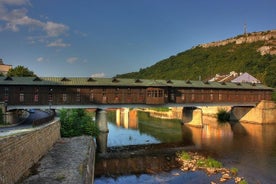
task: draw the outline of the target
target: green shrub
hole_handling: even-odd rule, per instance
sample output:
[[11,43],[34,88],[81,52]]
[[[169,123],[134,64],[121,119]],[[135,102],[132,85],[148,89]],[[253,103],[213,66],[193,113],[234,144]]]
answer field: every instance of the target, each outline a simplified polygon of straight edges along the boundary
[[226,122],[230,120],[230,113],[229,113],[224,109],[219,109],[217,115],[217,119],[219,123],[223,123]]
[[233,167],[233,168],[230,169],[231,174],[235,176],[238,174],[238,169]]
[[95,137],[99,134],[99,130],[95,122],[92,121],[92,117],[83,109],[63,109],[60,111],[61,131],[61,136],[64,137],[70,137],[84,135],[90,135]]
[[189,155],[190,154],[184,151],[180,152],[177,153],[177,157],[179,157],[181,159],[186,160],[190,160],[191,158],[191,156]]
[[197,160],[197,165],[201,167],[207,167],[216,168],[220,168],[222,167],[222,163],[210,157],[206,158],[208,159],[201,159]]
[[237,183],[239,184],[247,184],[249,183],[245,180],[241,180],[241,181]]

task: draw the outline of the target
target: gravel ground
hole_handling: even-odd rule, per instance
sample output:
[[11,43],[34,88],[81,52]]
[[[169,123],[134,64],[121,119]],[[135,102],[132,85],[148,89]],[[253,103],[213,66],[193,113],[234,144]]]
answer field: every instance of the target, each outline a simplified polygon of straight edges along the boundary
[[61,138],[45,156],[32,168],[31,175],[22,182],[22,184],[76,184],[83,183],[83,179],[82,175],[84,162],[86,161],[89,149],[89,144],[92,140],[92,137],[86,136],[79,136],[81,137],[67,138]]

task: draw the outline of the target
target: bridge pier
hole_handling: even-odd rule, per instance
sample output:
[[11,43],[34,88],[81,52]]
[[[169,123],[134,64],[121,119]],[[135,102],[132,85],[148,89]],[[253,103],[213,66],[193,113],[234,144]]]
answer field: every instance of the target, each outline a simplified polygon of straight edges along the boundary
[[96,139],[97,146],[97,150],[98,152],[105,153],[107,150],[107,140],[109,129],[108,131],[107,116],[107,112],[105,110],[101,109],[97,109],[96,112],[96,123],[100,131],[100,132]]
[[183,123],[184,123],[191,126],[199,127],[203,127],[203,122],[202,118],[203,114],[201,109],[194,107],[184,107],[183,110],[183,120],[182,118]]
[[230,116],[230,120],[238,121],[243,122],[247,122],[259,124],[275,124],[276,122],[276,115],[275,117],[276,111],[276,104],[272,101],[263,100],[259,103],[258,103],[256,107],[232,107]]

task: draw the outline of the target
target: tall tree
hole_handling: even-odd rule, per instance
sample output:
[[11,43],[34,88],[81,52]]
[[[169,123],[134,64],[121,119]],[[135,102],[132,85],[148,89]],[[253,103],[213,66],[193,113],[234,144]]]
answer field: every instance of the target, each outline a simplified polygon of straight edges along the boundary
[[20,65],[16,67],[9,70],[7,74],[7,76],[14,77],[28,77],[37,76],[34,73],[34,72],[23,66]]

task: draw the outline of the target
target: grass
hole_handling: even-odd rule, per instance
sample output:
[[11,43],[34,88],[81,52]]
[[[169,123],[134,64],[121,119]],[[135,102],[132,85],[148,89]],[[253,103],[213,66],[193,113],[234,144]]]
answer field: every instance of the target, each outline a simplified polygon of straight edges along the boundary
[[208,159],[200,159],[197,161],[197,165],[200,167],[205,167],[216,168],[220,168],[222,167],[222,163],[210,157],[206,158]]
[[178,157],[184,160],[191,160],[191,156],[189,155],[190,154],[184,151],[181,152],[177,153],[177,157]]
[[234,167],[233,166],[230,170],[231,174],[235,176],[237,175],[238,171],[238,169]]
[[249,183],[245,180],[243,180],[238,183],[239,184],[247,184]]

